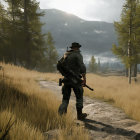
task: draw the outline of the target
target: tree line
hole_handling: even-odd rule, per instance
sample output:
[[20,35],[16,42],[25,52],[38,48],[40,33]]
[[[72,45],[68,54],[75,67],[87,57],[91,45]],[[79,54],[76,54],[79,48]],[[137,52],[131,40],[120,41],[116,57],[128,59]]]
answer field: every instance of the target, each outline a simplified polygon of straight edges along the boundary
[[54,46],[54,42],[51,33],[43,34],[42,33],[41,29],[42,31],[43,22],[42,24],[39,18],[45,14],[39,10],[39,3],[35,0],[5,0],[7,7],[5,7],[0,1],[0,61],[4,61],[6,63],[11,63],[17,65],[23,66],[29,69],[36,69],[42,71],[54,71],[55,69],[55,65],[58,57],[57,52]]
[[137,77],[137,65],[140,64],[140,1],[138,0],[126,0],[124,5],[123,6],[122,14],[121,15],[121,19],[119,22],[115,22],[114,24],[118,37],[118,41],[119,45],[118,46],[114,44],[112,49],[113,53],[119,57],[125,65],[126,69],[126,75],[129,77],[128,80],[131,85],[131,79],[132,75],[135,77]]

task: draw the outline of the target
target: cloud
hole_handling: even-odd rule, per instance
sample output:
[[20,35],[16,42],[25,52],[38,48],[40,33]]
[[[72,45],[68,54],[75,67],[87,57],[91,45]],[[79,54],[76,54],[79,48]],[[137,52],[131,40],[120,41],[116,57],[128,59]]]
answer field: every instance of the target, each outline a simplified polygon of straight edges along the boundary
[[85,11],[85,15],[84,15],[85,17],[83,18],[86,18],[90,20],[94,20],[95,19],[103,21],[112,22],[115,20],[115,21],[118,20],[119,20],[122,9],[122,6],[124,2],[124,0],[95,0],[91,3],[89,4],[91,5],[87,5],[87,9]]

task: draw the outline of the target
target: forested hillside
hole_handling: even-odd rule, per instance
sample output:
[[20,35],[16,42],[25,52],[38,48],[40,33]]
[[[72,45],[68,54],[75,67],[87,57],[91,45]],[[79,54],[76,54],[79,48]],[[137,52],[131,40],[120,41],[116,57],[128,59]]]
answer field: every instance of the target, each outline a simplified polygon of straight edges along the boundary
[[71,45],[71,43],[75,41],[80,43],[84,47],[81,49],[85,52],[82,53],[95,54],[102,54],[105,56],[112,55],[111,48],[113,43],[117,43],[117,38],[115,32],[113,23],[109,23],[97,21],[88,21],[81,19],[78,17],[74,15],[68,14],[62,11],[54,9],[48,9],[44,10],[40,10],[43,11],[45,15],[42,18],[41,16],[41,20],[44,24],[42,31],[44,33],[48,31],[50,31],[51,32],[55,42],[56,47],[59,51],[60,52],[65,51],[67,46]]

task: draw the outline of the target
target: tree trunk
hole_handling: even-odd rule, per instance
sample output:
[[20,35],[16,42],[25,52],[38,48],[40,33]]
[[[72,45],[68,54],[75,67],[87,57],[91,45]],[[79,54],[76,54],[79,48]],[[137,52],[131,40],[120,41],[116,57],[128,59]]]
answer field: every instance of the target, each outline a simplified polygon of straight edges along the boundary
[[128,70],[128,76],[129,74],[128,81],[130,85],[131,83],[131,77],[132,77],[131,73],[131,69],[132,69],[130,65],[130,68]]
[[125,76],[128,77],[128,67],[125,72]]
[[137,64],[135,64],[134,67],[134,76],[136,79],[137,75]]
[[31,61],[30,56],[31,58],[31,52],[29,43],[30,41],[29,33],[28,29],[29,31],[28,26],[28,9],[27,11],[28,7],[29,0],[24,0],[24,27],[25,37],[25,41],[24,45],[26,46],[24,46],[26,49],[26,63],[25,67],[29,69],[30,69],[30,65]]
[[13,34],[11,43],[12,45],[13,51],[12,49],[13,62],[16,66],[17,62],[17,55],[16,48],[17,46],[15,44],[15,40],[14,40],[16,36],[15,35],[16,30],[15,25],[16,27],[15,23],[16,25],[15,20],[15,5],[14,0],[11,1],[12,7],[12,26]]
[[128,51],[129,65],[128,73],[129,77],[128,78],[129,84],[131,84],[131,77],[132,77],[131,73],[132,69],[131,71],[132,67],[132,65],[130,60],[132,53],[132,44],[131,40],[132,34],[132,0],[130,0],[131,4],[130,6],[131,6],[130,16],[129,25],[129,34],[128,47]]
[[[130,85],[131,83],[131,79],[132,75],[131,70],[132,72],[132,68],[131,64],[129,64],[128,73],[128,80]],[[128,45],[128,58],[132,57],[131,56],[131,40],[129,38]],[[130,28],[130,30],[131,30],[131,29]],[[130,33],[130,35],[131,35],[131,34]],[[130,63],[131,63],[131,62],[130,61]]]

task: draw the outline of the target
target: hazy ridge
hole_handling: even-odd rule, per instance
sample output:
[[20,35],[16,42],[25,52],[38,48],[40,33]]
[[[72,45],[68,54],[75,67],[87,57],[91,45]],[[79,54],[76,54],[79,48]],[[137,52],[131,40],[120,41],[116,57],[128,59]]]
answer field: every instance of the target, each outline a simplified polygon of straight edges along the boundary
[[54,39],[57,50],[61,53],[65,51],[67,47],[71,45],[71,43],[75,41],[80,43],[83,47],[82,48],[84,55],[88,54],[89,56],[92,55],[107,57],[112,57],[113,55],[111,51],[112,45],[113,43],[117,43],[117,39],[113,23],[110,23],[98,21],[87,21],[80,18],[74,15],[66,13],[62,11],[54,9],[44,9],[40,11],[44,11],[45,15],[41,19],[41,20],[44,24],[42,31],[45,33],[49,31],[51,32]]

